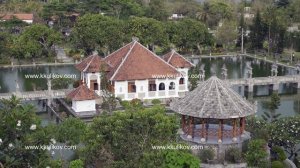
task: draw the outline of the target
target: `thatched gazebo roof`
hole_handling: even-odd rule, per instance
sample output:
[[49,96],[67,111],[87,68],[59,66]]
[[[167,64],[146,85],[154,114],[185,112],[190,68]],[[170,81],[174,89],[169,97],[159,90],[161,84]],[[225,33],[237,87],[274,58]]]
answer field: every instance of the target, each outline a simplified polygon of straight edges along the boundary
[[183,98],[176,101],[171,104],[171,109],[183,115],[185,115],[200,118],[205,118],[224,119],[245,117],[251,115],[255,114],[255,106],[242,97],[232,89],[230,87],[227,83],[219,79],[215,76],[213,76],[205,81],[200,83],[197,88],[189,93]]

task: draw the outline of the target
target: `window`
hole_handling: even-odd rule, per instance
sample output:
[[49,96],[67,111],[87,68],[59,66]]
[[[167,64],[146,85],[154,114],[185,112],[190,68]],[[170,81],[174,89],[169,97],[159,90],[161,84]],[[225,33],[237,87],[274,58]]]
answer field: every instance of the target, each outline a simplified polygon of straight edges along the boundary
[[165,84],[164,83],[160,83],[159,86],[159,90],[165,90]]
[[180,78],[179,83],[180,84],[184,84],[184,78]]
[[174,90],[175,88],[175,83],[173,82],[171,82],[169,86],[169,90]]
[[155,80],[149,80],[149,91],[156,91],[156,85]]
[[135,82],[128,82],[128,93],[135,93],[136,91],[136,87]]
[[94,83],[94,90],[98,90],[98,83]]

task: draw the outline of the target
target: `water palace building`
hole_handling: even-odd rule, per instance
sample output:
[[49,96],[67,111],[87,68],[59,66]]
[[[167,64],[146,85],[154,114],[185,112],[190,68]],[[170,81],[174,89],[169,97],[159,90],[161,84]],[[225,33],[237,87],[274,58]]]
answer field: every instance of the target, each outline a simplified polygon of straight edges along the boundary
[[[194,65],[188,61],[174,50],[161,57],[158,56],[147,48],[134,39],[133,41],[112,53],[104,58],[97,55],[92,55],[86,58],[75,66],[81,73],[81,78],[86,84],[88,88],[95,91],[99,95],[103,95],[104,85],[105,85],[107,90],[123,100],[131,100],[136,98],[141,100],[148,99],[165,99],[183,96],[188,90],[188,70]],[[102,83],[105,81],[107,84]]]

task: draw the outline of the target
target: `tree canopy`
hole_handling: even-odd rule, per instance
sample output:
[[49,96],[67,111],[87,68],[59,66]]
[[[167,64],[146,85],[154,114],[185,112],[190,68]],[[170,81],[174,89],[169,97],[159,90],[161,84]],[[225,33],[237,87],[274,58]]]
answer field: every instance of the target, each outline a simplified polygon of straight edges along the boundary
[[56,55],[55,54],[54,45],[60,43],[61,39],[61,38],[60,34],[44,25],[39,24],[35,24],[31,26],[30,27],[26,27],[24,31],[16,40],[15,46],[16,46],[18,54],[26,58],[49,57]]

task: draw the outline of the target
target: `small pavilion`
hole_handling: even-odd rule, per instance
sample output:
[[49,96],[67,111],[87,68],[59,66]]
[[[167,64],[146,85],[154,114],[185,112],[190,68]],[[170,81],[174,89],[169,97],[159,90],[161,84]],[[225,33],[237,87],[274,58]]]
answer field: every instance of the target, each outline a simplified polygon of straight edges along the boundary
[[[190,92],[183,98],[173,102],[171,105],[171,109],[181,115],[181,138],[186,141],[200,144],[213,145],[218,148],[222,145],[232,146],[232,144],[240,144],[245,140],[250,139],[250,134],[245,131],[245,118],[250,115],[254,115],[256,111],[256,106],[250,103],[235,92],[226,82],[221,80],[214,75],[207,80],[199,83],[196,89]],[[226,147],[221,149],[224,151]],[[240,148],[242,145],[239,145]]]
[[88,88],[85,83],[82,83],[81,85],[74,89],[69,93],[67,94],[67,98],[71,100],[72,100],[72,108],[78,115],[78,113],[91,112],[96,112],[96,99],[100,97],[93,91]]

